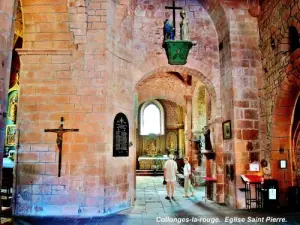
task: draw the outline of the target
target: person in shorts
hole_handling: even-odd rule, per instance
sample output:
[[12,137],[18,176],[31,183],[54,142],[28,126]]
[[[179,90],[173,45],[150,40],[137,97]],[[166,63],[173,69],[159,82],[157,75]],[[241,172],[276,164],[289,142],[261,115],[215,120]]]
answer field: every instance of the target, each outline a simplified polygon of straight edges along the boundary
[[175,200],[174,195],[175,184],[176,178],[177,168],[177,164],[174,160],[174,155],[171,155],[170,153],[169,158],[166,162],[164,168],[164,176],[167,183],[166,186],[167,192],[167,196],[164,198],[168,200],[172,199]]

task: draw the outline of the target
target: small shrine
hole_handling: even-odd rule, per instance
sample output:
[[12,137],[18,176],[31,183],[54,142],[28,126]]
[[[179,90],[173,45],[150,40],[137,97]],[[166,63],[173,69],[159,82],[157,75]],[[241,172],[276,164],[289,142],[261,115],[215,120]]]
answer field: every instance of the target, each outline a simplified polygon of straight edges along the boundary
[[[163,49],[164,47],[168,58],[168,63],[171,65],[185,65],[187,62],[187,58],[190,50],[195,43],[194,43],[190,40],[189,39],[189,31],[188,22],[189,24],[188,18],[186,13],[183,9],[182,7],[176,7],[175,5],[175,1],[173,0],[173,5],[171,6],[166,6],[166,9],[172,9],[173,11],[173,21],[169,20],[171,19],[166,19],[164,22],[164,34]],[[175,40],[176,34],[175,36],[176,30],[176,24],[175,17],[176,19],[175,12],[177,10],[181,10],[180,13],[181,19],[182,19],[180,23],[180,40]]]
[[17,116],[18,107],[19,89],[19,76],[18,72],[15,76],[15,84],[9,89],[8,94],[8,101],[6,119],[6,129],[4,153],[4,157],[13,157],[14,151],[15,153],[16,137],[17,132],[16,128]]

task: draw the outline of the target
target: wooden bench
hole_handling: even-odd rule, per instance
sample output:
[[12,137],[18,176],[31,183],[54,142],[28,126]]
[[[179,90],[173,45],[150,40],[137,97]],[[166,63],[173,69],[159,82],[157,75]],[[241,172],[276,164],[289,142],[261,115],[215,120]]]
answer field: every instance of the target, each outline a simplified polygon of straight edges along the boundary
[[178,183],[182,186],[184,186],[184,178],[183,174],[179,173],[176,174],[176,179]]

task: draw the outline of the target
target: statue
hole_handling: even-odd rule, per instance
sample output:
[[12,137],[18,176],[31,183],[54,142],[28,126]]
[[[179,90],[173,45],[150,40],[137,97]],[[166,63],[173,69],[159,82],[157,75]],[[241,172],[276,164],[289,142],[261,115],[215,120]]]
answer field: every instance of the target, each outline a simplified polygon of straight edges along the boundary
[[16,125],[7,125],[6,130],[6,138],[5,145],[8,146],[14,146],[16,143],[16,136],[17,132],[16,129]]
[[12,120],[13,124],[16,124],[17,114],[17,109],[18,97],[18,93],[16,93],[10,100],[9,108],[8,117],[9,118]]
[[200,136],[199,139],[197,141],[198,147],[197,145],[198,149],[199,153],[202,149],[202,144],[203,146],[202,142],[202,138]]
[[200,167],[202,160],[202,156],[201,151],[203,146],[202,139],[202,135],[200,135],[198,139],[195,137],[194,138],[197,145],[197,152],[198,164]]
[[156,147],[154,141],[155,143],[155,140],[151,140],[149,145],[148,146],[147,153],[153,156],[155,156],[157,153]]
[[172,137],[169,137],[169,149],[174,149],[174,142]]
[[169,154],[173,154],[174,156],[175,147],[173,138],[170,136],[169,137],[168,142]]
[[19,95],[18,90],[19,92],[19,85],[18,87],[19,81],[19,72],[17,72],[16,77],[15,83],[13,87],[9,89],[9,99],[8,112],[8,116],[7,114],[8,119],[12,121],[13,124],[16,124],[17,117],[18,105],[18,99]]
[[[173,9],[173,22],[172,22],[168,19],[164,21],[164,39],[162,47],[165,48],[167,57],[168,57],[168,63],[171,65],[184,65],[187,63],[187,59],[189,52],[193,45],[197,44],[196,43],[189,40],[188,33],[188,23],[189,23],[186,12],[184,11],[182,7],[175,7],[175,0],[173,0],[173,6],[171,7],[166,7],[166,9]],[[176,31],[176,17],[175,13],[177,9],[181,9],[180,14],[182,20],[180,23],[180,39],[182,40],[174,40]]]
[[[198,142],[199,151],[207,149],[205,147],[205,138],[204,134],[201,134],[199,138],[199,144]],[[203,127],[203,131],[204,133],[204,129]]]
[[181,40],[189,40],[188,35],[188,24],[189,22],[185,11],[183,9],[180,13],[180,15],[182,19],[181,23],[180,24],[180,34]]
[[174,40],[175,36],[174,38],[175,35],[174,34],[174,27],[172,21],[171,21],[168,19],[167,18],[164,22],[164,43],[166,39],[167,40]]
[[203,131],[205,139],[205,150],[212,151],[212,146],[210,138],[210,130],[206,125],[203,129]]

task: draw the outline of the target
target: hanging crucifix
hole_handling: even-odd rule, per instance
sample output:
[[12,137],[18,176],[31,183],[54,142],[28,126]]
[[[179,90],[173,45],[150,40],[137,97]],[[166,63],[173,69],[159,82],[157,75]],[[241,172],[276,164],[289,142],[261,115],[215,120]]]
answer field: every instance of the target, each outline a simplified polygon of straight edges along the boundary
[[174,38],[175,36],[176,29],[176,25],[175,20],[176,20],[175,17],[176,19],[175,10],[180,10],[184,8],[180,7],[176,7],[175,4],[175,0],[173,0],[173,5],[171,6],[165,6],[166,9],[172,9],[173,11],[173,20],[174,34]]
[[61,160],[62,148],[63,138],[63,134],[67,132],[77,132],[80,130],[78,129],[64,129],[63,127],[64,123],[64,119],[65,118],[61,117],[61,121],[60,125],[58,129],[46,129],[43,131],[48,132],[52,132],[57,133],[57,140],[56,140],[59,151],[59,156],[58,173],[58,177],[60,177],[61,173]]

